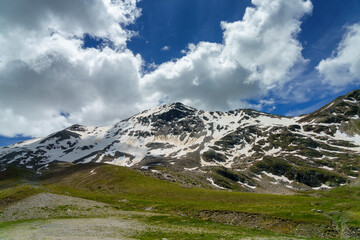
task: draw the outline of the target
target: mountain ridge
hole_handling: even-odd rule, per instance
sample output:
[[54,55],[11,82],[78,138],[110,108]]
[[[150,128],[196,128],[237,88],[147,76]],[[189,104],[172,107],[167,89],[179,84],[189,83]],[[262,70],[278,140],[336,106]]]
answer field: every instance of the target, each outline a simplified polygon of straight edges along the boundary
[[197,186],[208,186],[219,189],[229,189],[260,192],[275,191],[287,193],[297,190],[332,188],[351,181],[358,176],[360,146],[360,90],[356,90],[336,99],[313,113],[294,117],[287,117],[265,113],[250,109],[240,109],[223,112],[217,111],[213,112],[198,110],[178,102],[164,105],[144,111],[116,123],[112,126],[98,127],[88,127],[76,124],[43,138],[35,139],[5,147],[0,148],[0,163],[4,166],[11,164],[34,169],[39,173],[53,162],[70,162],[75,163],[100,162],[130,167],[141,170],[145,173],[166,180],[192,182]]

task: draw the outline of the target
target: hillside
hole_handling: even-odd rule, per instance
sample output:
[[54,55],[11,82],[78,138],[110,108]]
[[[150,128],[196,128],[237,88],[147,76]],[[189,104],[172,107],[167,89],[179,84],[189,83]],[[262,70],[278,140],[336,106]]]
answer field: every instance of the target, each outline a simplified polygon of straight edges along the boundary
[[[36,180],[27,172],[21,174],[24,169],[10,168],[5,171],[8,180],[12,180],[12,184],[0,182],[0,235],[9,231],[17,236],[19,229],[26,229],[26,232],[47,237],[61,233],[72,239],[79,234],[90,234],[92,238],[103,236],[111,232],[113,239],[125,233],[132,235],[131,239],[161,239],[165,237],[171,239],[299,239],[302,235],[311,239],[315,237],[332,238],[356,238],[360,237],[359,224],[359,183],[320,193],[317,197],[302,194],[293,196],[234,192],[210,190],[195,188],[186,188],[177,184],[163,181],[144,175],[133,169],[105,164],[88,163],[86,164],[52,164],[49,170]],[[129,231],[117,225],[124,221]],[[73,234],[63,228],[75,230]],[[68,226],[63,223],[67,221],[73,223]],[[114,228],[120,230],[114,234]],[[140,229],[136,226],[147,226]],[[87,223],[87,229],[82,225]],[[24,239],[20,235],[18,239]]]
[[40,175],[52,162],[91,163],[104,163],[129,167],[141,170],[146,174],[168,181],[204,188],[229,189],[252,192],[291,193],[298,191],[328,189],[344,185],[357,178],[360,167],[360,90],[356,90],[346,95],[340,97],[313,113],[296,117],[286,117],[268,114],[249,109],[242,109],[226,112],[206,112],[177,103],[162,106],[148,110],[107,127],[90,127],[75,125],[40,139],[34,139],[6,147],[0,148],[0,161],[4,170],[8,164],[36,170]]

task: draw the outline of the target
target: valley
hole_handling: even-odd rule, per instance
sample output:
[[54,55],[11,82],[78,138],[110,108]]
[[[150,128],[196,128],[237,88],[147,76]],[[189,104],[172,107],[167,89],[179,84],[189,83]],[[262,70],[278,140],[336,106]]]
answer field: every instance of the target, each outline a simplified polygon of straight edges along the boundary
[[[329,191],[314,191],[292,196],[234,192],[227,191],[184,187],[176,183],[170,183],[147,176],[129,168],[93,163],[67,166],[52,166],[52,173],[35,180],[31,172],[25,172],[21,169],[11,168],[4,172],[10,175],[1,181],[0,202],[0,229],[3,234],[16,232],[20,228],[29,229],[29,233],[37,234],[36,230],[48,226],[54,226],[54,230],[47,230],[49,234],[55,238],[59,233],[58,229],[64,227],[67,219],[79,223],[79,226],[73,224],[69,229],[78,229],[79,238],[87,236],[89,231],[95,236],[112,237],[136,239],[248,239],[298,239],[315,239],[319,237],[339,239],[344,238],[358,238],[360,233],[358,226],[360,225],[359,208],[360,187],[358,182]],[[134,223],[133,226],[115,234],[113,230],[106,231],[94,230],[102,224],[113,226]],[[181,228],[181,234],[176,230]],[[89,228],[84,230],[85,225]]]
[[205,112],[177,103],[158,107],[141,113],[107,127],[90,127],[75,125],[45,137],[0,148],[0,237],[7,239],[28,239],[18,234],[21,228],[29,235],[55,239],[70,235],[77,239],[286,239],[350,238],[357,240],[360,236],[360,183],[357,175],[360,170],[360,116],[359,112],[360,90],[356,90],[340,97],[313,113],[296,117],[277,116],[248,109],[242,109],[226,112]]

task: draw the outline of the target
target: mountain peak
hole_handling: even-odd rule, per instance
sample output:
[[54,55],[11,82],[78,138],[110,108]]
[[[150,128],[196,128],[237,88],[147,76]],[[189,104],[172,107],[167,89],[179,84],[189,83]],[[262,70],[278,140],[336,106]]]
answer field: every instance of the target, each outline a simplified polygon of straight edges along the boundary
[[[271,186],[270,191],[277,189],[282,192],[288,192],[307,189],[331,188],[355,179],[360,171],[358,161],[360,150],[360,132],[359,101],[360,91],[357,90],[337,99],[319,110],[302,118],[287,118],[263,113],[250,109],[235,110],[226,112],[213,112],[201,111],[178,102],[164,105],[148,110],[108,127],[89,127],[75,125],[41,139],[24,144],[0,148],[0,164],[9,164],[30,167],[36,170],[46,168],[47,164],[57,161],[79,163],[98,162],[144,169],[150,169],[149,173],[153,174],[151,167],[160,165],[177,173],[191,174],[191,179],[199,179],[202,186],[207,184],[217,187],[262,192]],[[167,172],[163,177],[169,180]],[[174,179],[178,179],[174,174]]]
[[180,102],[177,102],[173,103],[169,105],[164,105],[171,109],[176,109],[182,111],[189,111],[193,112],[197,110],[196,109],[188,106]]
[[76,131],[80,131],[82,132],[86,131],[86,127],[82,125],[77,124],[73,124],[73,125],[65,129],[67,130],[74,131],[78,132]]
[[184,104],[180,102],[176,102],[168,105],[167,106],[174,108],[181,108],[186,107],[187,108],[189,107]]
[[357,89],[343,96],[337,98],[328,104],[316,111],[305,116],[305,117],[300,120],[306,122],[314,121],[320,123],[339,123],[348,121],[351,119],[360,119],[360,89]]
[[187,106],[180,102],[174,102],[176,103],[162,105],[157,107],[146,110],[132,117],[133,118],[143,118],[156,117],[162,119],[162,115],[166,118],[168,118],[164,115],[169,116],[167,115],[176,116],[192,114],[197,111],[196,109],[191,107]]

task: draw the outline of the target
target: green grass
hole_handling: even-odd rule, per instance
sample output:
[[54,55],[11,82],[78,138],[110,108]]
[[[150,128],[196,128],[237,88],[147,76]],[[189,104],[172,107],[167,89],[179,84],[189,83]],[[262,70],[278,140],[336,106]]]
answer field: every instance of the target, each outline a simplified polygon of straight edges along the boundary
[[28,197],[39,193],[45,191],[45,190],[37,186],[31,185],[34,183],[29,180],[34,177],[33,171],[26,169],[22,169],[12,166],[8,166],[6,171],[0,173],[0,210],[8,205]]
[[355,184],[351,186],[345,186],[337,188],[327,192],[323,192],[319,194],[320,196],[332,199],[336,199],[338,201],[332,213],[334,215],[339,219],[346,219],[347,223],[353,226],[360,226],[360,184]]
[[[46,186],[55,192],[77,196],[100,201],[119,205],[123,208],[139,210],[150,207],[161,212],[180,212],[188,214],[205,210],[215,210],[245,212],[266,214],[273,217],[277,217],[312,223],[316,223],[329,224],[329,219],[322,214],[316,213],[310,210],[315,208],[320,209],[325,212],[340,211],[353,213],[359,212],[360,208],[359,202],[352,199],[338,199],[331,196],[313,197],[301,195],[294,196],[261,194],[207,190],[194,188],[195,189],[182,188],[177,184],[165,182],[160,180],[145,176],[127,168],[108,166],[95,167],[96,174],[90,175],[91,168],[80,171],[56,179],[56,183],[52,183]],[[360,221],[356,214],[352,214],[354,222]],[[126,199],[129,202],[118,202],[122,199]]]
[[[255,233],[258,235],[246,233],[230,232],[226,231],[219,233],[214,232],[210,233],[204,231],[196,232],[184,232],[183,230],[175,231],[171,231],[166,230],[162,231],[157,230],[153,231],[148,231],[144,232],[131,236],[137,239],[145,240],[156,239],[160,239],[185,240],[191,240],[195,239],[202,240],[207,240],[230,239],[241,239],[245,237],[267,237],[260,233]],[[277,239],[276,237],[272,239]]]
[[[317,197],[303,194],[294,196],[233,192],[194,188],[183,188],[177,184],[163,181],[146,176],[128,168],[106,165],[87,164],[71,166],[55,174],[51,174],[41,180],[41,188],[27,185],[18,186],[0,191],[0,203],[12,196],[12,202],[43,191],[89,199],[112,204],[117,209],[143,211],[147,209],[161,213],[178,214],[212,220],[203,212],[226,213],[246,213],[261,217],[270,223],[274,219],[283,219],[297,224],[322,225],[345,222],[347,226],[359,228],[360,224],[360,186],[346,187],[341,187],[328,192],[320,192]],[[217,233],[205,235],[196,232],[176,235],[180,237],[170,239],[218,239],[222,237]],[[161,219],[149,219],[153,222],[168,223],[173,226],[179,225],[199,224],[198,220],[182,222],[178,219],[165,218]],[[153,239],[159,236],[167,237],[166,233],[158,230],[153,232],[141,233],[140,239]],[[292,229],[284,229],[287,227],[275,226],[266,228],[265,224],[264,229],[285,233],[291,233]],[[322,214],[311,210],[312,209],[323,210]],[[222,225],[227,230],[233,226]],[[226,223],[227,219],[219,220]],[[255,236],[257,229],[248,231],[255,231]]]
[[248,228],[240,226],[234,226],[218,223],[179,216],[153,216],[149,217],[140,217],[140,221],[154,226],[154,230],[149,229],[145,232],[141,232],[133,236],[134,238],[147,240],[154,239],[185,239],[204,239],[202,240],[212,239],[216,240],[221,239],[241,239],[245,238],[250,239],[271,239],[275,240],[282,239],[301,239],[314,240],[320,238],[293,237],[292,235],[280,234],[256,228]]
[[0,190],[0,210],[4,207],[21,200],[31,196],[45,191],[45,189],[36,187],[26,184],[22,185],[21,183],[20,185],[16,185],[6,189]]
[[33,222],[36,221],[40,221],[38,220],[19,220],[15,221],[5,222],[0,222],[0,230],[7,229],[20,224]]
[[[242,239],[245,237],[249,239],[271,239],[275,240],[282,239],[304,239],[311,240],[316,238],[295,237],[290,235],[279,234],[264,230],[253,228],[254,229],[238,226],[233,226],[201,220],[180,216],[155,216],[133,215],[127,215],[125,219],[128,220],[134,220],[139,224],[146,227],[145,229],[138,231],[130,237],[137,239],[142,239],[146,240],[155,239],[161,239],[165,238],[174,240],[179,239],[215,239],[232,239]],[[35,220],[23,220],[8,222],[0,222],[0,233],[3,232],[21,227],[26,227],[32,224],[37,227],[52,221],[49,219],[39,219]],[[64,219],[72,219],[66,217],[64,218],[57,218],[51,220]]]
[[10,187],[14,185],[26,182],[30,179],[34,177],[34,175],[35,175],[33,171],[28,169],[21,169],[11,165],[10,165],[6,167],[6,170],[1,172],[0,177],[0,190],[6,188]]

